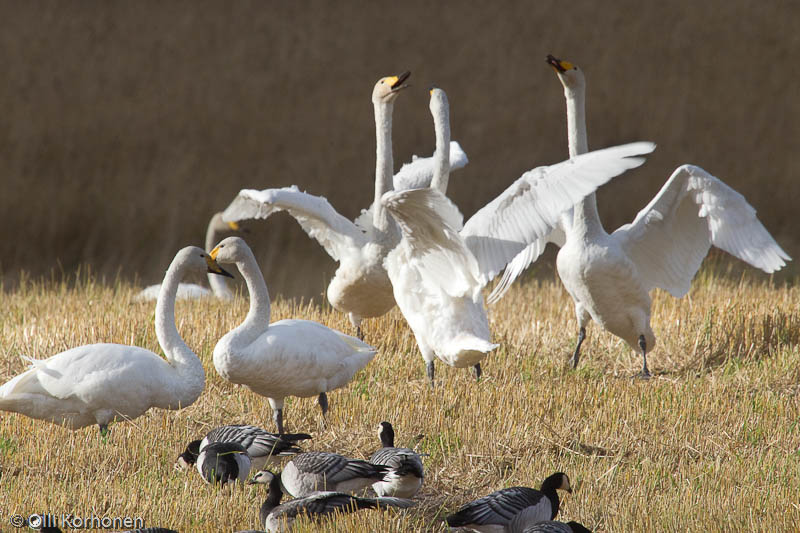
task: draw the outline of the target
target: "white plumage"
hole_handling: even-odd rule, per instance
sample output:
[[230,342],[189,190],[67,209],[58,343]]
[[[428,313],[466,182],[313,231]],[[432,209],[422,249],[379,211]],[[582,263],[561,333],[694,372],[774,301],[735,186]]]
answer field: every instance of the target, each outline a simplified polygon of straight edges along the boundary
[[245,385],[254,392],[268,398],[274,412],[274,418],[279,433],[283,433],[282,412],[285,396],[308,397],[318,395],[323,412],[327,410],[326,392],[344,386],[374,357],[376,350],[360,340],[315,322],[303,320],[283,320],[270,324],[270,302],[267,288],[253,253],[241,238],[229,237],[221,242],[209,255],[221,263],[235,263],[247,285],[250,298],[250,309],[243,323],[220,339],[214,348],[213,361],[217,371],[225,380]]
[[[316,239],[334,261],[339,262],[339,266],[327,289],[327,296],[334,308],[347,314],[360,335],[361,318],[382,316],[395,305],[391,285],[383,265],[383,259],[399,240],[396,229],[388,220],[379,201],[375,202],[353,222],[339,214],[324,197],[310,195],[293,186],[262,191],[243,189],[224,212],[224,219],[232,221],[267,217],[276,212],[287,211],[312,238]],[[433,175],[433,158],[415,158],[413,162],[406,165],[392,178],[393,163],[391,137],[393,103],[409,74],[405,73],[398,76],[383,78],[376,83],[372,97],[375,113],[377,145],[375,185],[376,200],[385,192],[392,189],[392,179],[395,189],[429,185]],[[458,169],[467,163],[467,158],[460,146],[454,142],[449,144],[452,165]]]
[[[414,333],[431,381],[434,373],[433,362],[434,355],[452,367],[474,366],[480,377],[480,361],[498,345],[492,344],[481,289],[509,263],[525,251],[529,244],[550,235],[561,214],[584,196],[625,170],[641,165],[644,159],[636,156],[652,152],[653,143],[633,143],[594,152],[548,167],[539,167],[526,173],[462,226],[462,217],[455,205],[436,188],[386,192],[382,201],[401,229],[402,239],[399,245],[386,256],[385,266],[393,286],[395,299]],[[431,112],[436,118],[447,101],[439,88],[431,91]],[[434,183],[447,184],[447,165],[442,153],[437,152],[438,162]]]
[[[215,297],[226,301],[234,297],[227,280],[219,276],[208,274],[208,281],[211,289],[194,283],[180,283],[176,295],[176,300],[190,300]],[[219,241],[221,233],[241,230],[237,222],[223,222],[221,211],[213,215],[208,224],[205,243],[205,248],[207,252]],[[161,284],[157,284],[146,287],[134,296],[134,301],[140,302],[149,301],[155,301],[159,295]]]
[[95,344],[76,347],[43,360],[28,359],[32,367],[0,387],[0,409],[17,412],[33,418],[45,420],[73,429],[98,424],[103,433],[112,421],[137,418],[152,407],[179,409],[191,405],[203,391],[205,376],[201,362],[181,338],[175,326],[174,303],[179,281],[189,272],[213,272],[228,275],[199,247],[187,247],[178,252],[166,273],[156,307],[156,333],[167,360],[148,350],[139,347],[114,344]]
[[[567,238],[557,257],[557,269],[565,287],[573,298],[579,327],[578,344],[573,356],[573,365],[577,366],[586,326],[591,319],[641,352],[643,359],[642,375],[649,376],[645,354],[655,346],[655,337],[650,325],[650,290],[659,287],[678,297],[685,295],[711,245],[715,245],[748,263],[769,273],[780,270],[790,258],[774,240],[756,217],[755,211],[739,193],[699,167],[692,165],[679,166],[653,200],[640,212],[632,223],[623,226],[609,235],[600,223],[594,194],[587,196],[561,222]],[[556,71],[566,91],[570,156],[575,156],[588,150],[585,120],[585,80],[581,71],[570,63],[548,56],[548,62]]]

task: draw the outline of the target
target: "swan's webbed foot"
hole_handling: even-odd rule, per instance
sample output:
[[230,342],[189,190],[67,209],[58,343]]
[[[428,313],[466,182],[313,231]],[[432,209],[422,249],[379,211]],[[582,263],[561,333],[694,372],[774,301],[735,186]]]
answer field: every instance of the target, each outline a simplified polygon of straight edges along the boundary
[[273,410],[273,419],[277,427],[278,434],[283,434],[284,432],[283,423],[282,408],[278,408]]
[[585,339],[586,335],[585,327],[581,326],[579,330],[578,341],[576,348],[571,359],[572,363],[573,369],[577,368],[580,356],[580,350],[582,343]]
[[641,374],[641,378],[647,379],[651,377],[650,373],[647,366],[646,353],[646,341],[644,335],[640,335],[638,340],[638,344],[641,350],[642,355],[643,359],[643,366]]
[[429,382],[429,384],[433,389],[434,387],[434,363],[431,359],[431,361],[426,362],[426,371]]
[[323,418],[327,414],[329,405],[327,396],[325,392],[321,392],[318,397],[318,403],[322,412]]
[[479,381],[482,375],[482,371],[480,363],[477,363],[473,368],[476,381]]

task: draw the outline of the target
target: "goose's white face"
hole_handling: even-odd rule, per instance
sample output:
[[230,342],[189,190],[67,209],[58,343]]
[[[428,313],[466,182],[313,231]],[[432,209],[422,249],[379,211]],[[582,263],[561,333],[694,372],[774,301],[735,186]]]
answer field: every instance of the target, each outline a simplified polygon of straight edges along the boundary
[[239,260],[244,257],[245,252],[247,245],[240,237],[228,237],[220,242],[209,254],[210,258],[218,263],[227,264],[235,263]]
[[376,103],[390,103],[394,101],[401,90],[409,86],[404,84],[410,75],[409,70],[399,75],[381,78],[375,85],[372,95],[372,101]]
[[572,490],[568,476],[564,473],[562,476],[561,484],[558,488],[562,490],[566,491],[570,493],[572,492]]
[[251,479],[249,483],[252,484],[269,484],[275,476],[271,471],[263,470],[256,473]]
[[585,79],[581,70],[575,65],[570,62],[558,59],[551,55],[547,55],[547,62],[556,72],[563,86],[569,89],[581,88],[585,86]]

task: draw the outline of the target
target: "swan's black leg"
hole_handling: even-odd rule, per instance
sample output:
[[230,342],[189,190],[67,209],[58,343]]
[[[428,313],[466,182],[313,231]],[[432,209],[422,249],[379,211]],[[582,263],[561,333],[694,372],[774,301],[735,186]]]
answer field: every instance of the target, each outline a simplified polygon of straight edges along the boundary
[[108,425],[106,424],[98,424],[101,437],[104,438],[108,435],[109,430],[108,429]]
[[474,370],[476,381],[480,380],[480,379],[482,375],[482,371],[480,363],[477,363],[474,367],[473,366]]
[[428,376],[430,386],[434,388],[434,362],[429,360],[426,364],[427,378]]
[[580,349],[583,342],[586,336],[586,332],[585,327],[580,327],[578,338],[578,342],[576,348],[572,357],[572,362],[573,368],[577,368],[580,356]]
[[273,419],[277,427],[278,434],[284,433],[283,424],[282,408],[278,408],[273,410]]
[[357,337],[358,339],[363,341],[364,340],[364,336],[361,328],[360,325],[356,327]]
[[318,397],[318,402],[322,412],[324,418],[328,410],[328,401],[327,396],[325,392],[321,392]]
[[638,341],[639,347],[640,347],[643,359],[642,377],[647,378],[652,377],[650,373],[647,366],[646,353],[646,341],[644,335],[640,335]]

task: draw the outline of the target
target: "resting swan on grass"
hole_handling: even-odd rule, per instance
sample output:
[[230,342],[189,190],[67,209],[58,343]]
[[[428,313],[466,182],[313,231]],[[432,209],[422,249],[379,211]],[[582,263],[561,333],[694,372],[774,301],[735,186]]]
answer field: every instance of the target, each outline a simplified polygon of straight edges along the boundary
[[[176,300],[186,300],[213,297],[223,300],[229,300],[233,298],[233,294],[226,279],[209,273],[208,280],[211,290],[201,285],[190,283],[179,283]],[[235,222],[224,222],[221,211],[212,216],[208,224],[205,242],[205,248],[208,252],[220,239],[221,234],[225,232],[240,231],[240,225]],[[157,299],[160,291],[161,283],[146,287],[134,296],[134,301],[140,302],[147,301],[153,301]]]
[[220,339],[214,348],[213,361],[217,372],[227,381],[245,385],[254,392],[268,398],[273,411],[273,418],[279,433],[283,433],[283,409],[285,396],[311,397],[317,396],[324,417],[328,404],[326,392],[344,386],[374,357],[376,350],[360,340],[312,321],[288,319],[270,324],[270,300],[266,284],[252,251],[240,237],[228,237],[218,244],[209,255],[219,263],[236,265],[247,285],[250,301],[249,311],[243,323]]
[[29,417],[49,421],[74,430],[97,423],[103,435],[112,421],[134,419],[152,407],[179,409],[191,405],[204,389],[205,377],[201,362],[181,338],[175,325],[174,304],[179,282],[188,273],[209,272],[230,277],[206,252],[197,247],[186,247],[178,252],[166,273],[156,306],[156,333],[167,360],[144,348],[115,344],[94,344],[77,347],[43,360],[28,359],[33,367],[0,387],[0,409],[20,413]]
[[[649,377],[646,355],[655,346],[655,337],[650,325],[651,289],[662,288],[677,298],[685,295],[711,244],[768,273],[781,269],[790,258],[778,245],[756,217],[755,211],[740,194],[715,177],[695,165],[682,165],[676,169],[657,195],[632,221],[608,235],[604,229],[598,215],[595,194],[588,195],[561,219],[567,240],[557,255],[557,269],[563,284],[574,300],[579,330],[578,342],[572,358],[573,367],[577,366],[586,326],[591,318],[608,331],[626,341],[632,349],[640,351],[643,359],[642,376]],[[547,61],[555,70],[564,88],[567,105],[569,152],[572,158],[588,150],[585,117],[585,77],[578,67],[549,55]]]
[[[296,186],[258,191],[249,189],[242,190],[225,211],[223,219],[231,221],[269,217],[273,212],[286,211],[293,216],[306,232],[320,243],[331,258],[341,263],[327,289],[327,296],[334,308],[347,314],[361,339],[361,319],[381,316],[393,308],[395,304],[391,285],[383,265],[383,258],[400,241],[396,227],[388,218],[380,202],[381,196],[388,190],[428,186],[433,174],[433,158],[418,158],[406,165],[392,178],[393,165],[391,133],[393,105],[410,73],[406,72],[400,75],[383,78],[376,83],[372,95],[375,116],[377,145],[375,183],[375,203],[353,222],[340,215],[325,198],[301,192]],[[453,168],[460,168],[468,162],[466,156],[457,143],[448,143],[447,147]],[[437,152],[442,149],[437,142]]]
[[[393,287],[395,300],[415,335],[431,385],[434,378],[434,356],[453,367],[474,367],[477,378],[481,375],[480,361],[498,345],[491,343],[488,321],[481,289],[531,243],[549,234],[558,222],[559,215],[584,196],[617,175],[642,164],[644,159],[636,156],[649,153],[654,149],[653,143],[634,143],[598,151],[548,167],[539,167],[527,172],[462,226],[462,216],[454,204],[440,192],[446,187],[449,168],[443,152],[436,151],[435,173],[431,188],[387,192],[381,200],[401,229],[402,241],[386,257],[385,266]],[[446,94],[435,87],[431,92],[430,107],[433,117],[448,117]],[[449,134],[449,125],[442,129]]]

